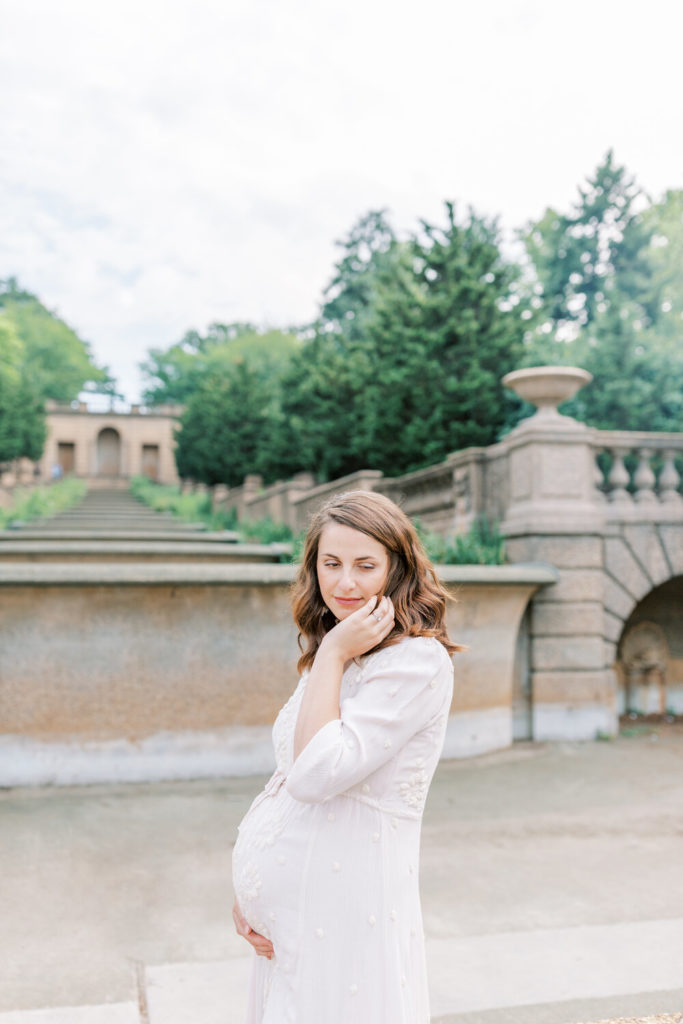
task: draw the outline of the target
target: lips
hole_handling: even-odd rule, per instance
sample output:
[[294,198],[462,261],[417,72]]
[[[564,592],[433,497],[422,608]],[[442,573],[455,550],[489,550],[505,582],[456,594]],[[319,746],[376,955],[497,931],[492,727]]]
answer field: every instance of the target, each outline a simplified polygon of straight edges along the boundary
[[350,606],[358,603],[362,601],[362,598],[344,598],[335,596],[335,601],[342,605]]

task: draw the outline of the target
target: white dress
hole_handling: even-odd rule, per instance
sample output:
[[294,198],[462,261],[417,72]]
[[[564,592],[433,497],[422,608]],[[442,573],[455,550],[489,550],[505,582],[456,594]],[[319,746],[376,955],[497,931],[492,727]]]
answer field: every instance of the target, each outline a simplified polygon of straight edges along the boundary
[[444,646],[434,638],[412,637],[349,665],[343,674],[340,698],[341,718],[323,726],[293,763],[293,735],[308,673],[303,673],[296,690],[279,714],[273,729],[277,769],[242,821],[232,860],[234,890],[243,914],[253,929],[271,939],[275,955],[271,961],[254,953],[246,1024],[429,1024],[429,1007],[423,933],[418,884],[420,828],[426,795],[441,752],[452,695],[454,666]]

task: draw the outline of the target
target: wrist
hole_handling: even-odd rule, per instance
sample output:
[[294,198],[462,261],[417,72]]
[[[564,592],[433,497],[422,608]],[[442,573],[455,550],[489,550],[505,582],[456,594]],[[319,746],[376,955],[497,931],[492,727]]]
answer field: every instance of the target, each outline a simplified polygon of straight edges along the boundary
[[314,660],[317,662],[323,661],[330,666],[337,664],[342,667],[345,662],[346,658],[342,651],[336,643],[334,639],[329,632],[321,641]]

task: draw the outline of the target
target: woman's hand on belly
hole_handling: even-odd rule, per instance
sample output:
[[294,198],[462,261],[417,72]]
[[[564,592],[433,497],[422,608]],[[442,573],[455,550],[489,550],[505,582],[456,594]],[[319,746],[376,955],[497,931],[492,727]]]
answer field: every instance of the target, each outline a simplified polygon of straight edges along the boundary
[[273,945],[268,939],[253,930],[243,916],[237,900],[235,900],[232,913],[237,933],[246,939],[254,948],[257,954],[266,957],[270,960],[273,956]]

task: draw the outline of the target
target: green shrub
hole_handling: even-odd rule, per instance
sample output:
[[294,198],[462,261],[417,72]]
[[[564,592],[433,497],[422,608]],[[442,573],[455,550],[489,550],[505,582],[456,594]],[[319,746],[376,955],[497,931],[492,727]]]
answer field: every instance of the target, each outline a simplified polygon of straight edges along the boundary
[[460,564],[501,565],[505,563],[505,555],[504,540],[496,524],[492,524],[484,515],[474,520],[467,534],[458,535],[449,543],[426,528],[418,519],[414,521],[418,534],[431,561],[438,564]]
[[87,486],[85,481],[74,478],[68,478],[53,484],[40,486],[31,489],[17,488],[13,495],[14,500],[10,508],[0,509],[0,528],[5,528],[13,522],[26,522],[54,515],[80,502],[86,493]]
[[158,511],[167,512],[184,521],[204,523],[211,530],[230,530],[238,532],[242,540],[264,544],[275,542],[288,542],[292,540],[292,531],[284,524],[276,523],[269,519],[258,521],[237,521],[236,510],[219,509],[213,511],[210,494],[183,494],[177,485],[159,485],[145,477],[138,476],[131,480],[131,492],[139,500]]
[[267,517],[266,519],[255,521],[241,520],[236,527],[245,540],[265,544],[276,542],[292,542],[293,534],[290,528],[285,523],[277,523]]
[[144,476],[136,476],[131,479],[130,488],[132,494],[140,501],[157,511],[168,513],[186,522],[201,522],[211,529],[219,530],[229,528],[223,525],[225,517],[221,512],[213,513],[210,493],[183,493],[178,485],[160,485]]

